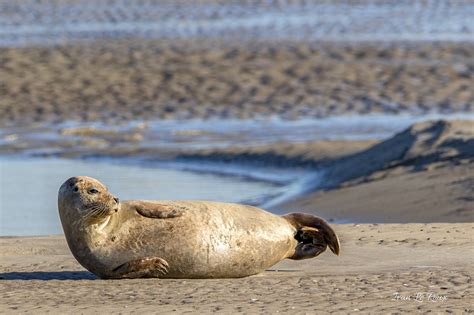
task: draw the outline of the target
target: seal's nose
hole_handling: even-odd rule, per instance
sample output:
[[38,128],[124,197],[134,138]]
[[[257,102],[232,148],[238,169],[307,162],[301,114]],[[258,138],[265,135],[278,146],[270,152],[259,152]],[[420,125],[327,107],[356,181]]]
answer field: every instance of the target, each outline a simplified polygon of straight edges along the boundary
[[119,203],[119,198],[117,197],[112,198],[114,199],[117,204]]

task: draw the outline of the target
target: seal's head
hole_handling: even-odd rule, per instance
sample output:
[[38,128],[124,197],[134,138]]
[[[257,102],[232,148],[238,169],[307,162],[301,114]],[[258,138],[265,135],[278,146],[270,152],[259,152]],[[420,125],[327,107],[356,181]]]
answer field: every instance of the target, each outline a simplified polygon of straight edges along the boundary
[[93,178],[85,176],[70,177],[59,189],[58,200],[58,206],[61,219],[64,228],[64,222],[72,222],[84,224],[95,224],[99,223],[110,216],[114,212],[118,211],[119,206],[119,202],[118,198],[111,194],[104,185],[97,180]]

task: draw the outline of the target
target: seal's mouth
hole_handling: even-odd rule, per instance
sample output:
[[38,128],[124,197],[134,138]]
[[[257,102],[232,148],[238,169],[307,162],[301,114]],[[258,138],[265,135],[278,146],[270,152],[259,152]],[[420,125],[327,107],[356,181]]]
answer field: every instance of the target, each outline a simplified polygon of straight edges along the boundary
[[89,206],[85,208],[85,213],[82,219],[86,222],[90,224],[93,224],[101,222],[113,213],[118,211],[118,202],[113,205],[101,202],[96,202],[89,205]]

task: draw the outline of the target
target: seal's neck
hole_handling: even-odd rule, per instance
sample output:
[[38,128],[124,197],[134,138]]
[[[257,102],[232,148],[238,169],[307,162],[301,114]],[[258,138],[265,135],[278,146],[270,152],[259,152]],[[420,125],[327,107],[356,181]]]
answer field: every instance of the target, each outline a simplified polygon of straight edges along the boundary
[[78,220],[69,227],[67,232],[65,226],[65,234],[70,246],[74,247],[78,252],[86,254],[92,252],[107,239],[107,234],[111,231],[113,220],[112,215],[107,215],[95,220],[92,222],[86,222],[82,220]]
[[105,217],[100,219],[100,220],[93,224],[89,226],[90,231],[91,229],[91,234],[93,234],[97,236],[101,235],[105,235],[112,226],[112,215],[108,215]]
[[85,226],[83,235],[85,236],[85,240],[91,248],[95,247],[105,242],[110,235],[114,228],[116,219],[113,214],[109,214],[97,220],[93,223]]
[[94,272],[95,268],[102,265],[102,263],[97,253],[99,253],[101,248],[107,241],[113,220],[112,215],[108,215],[96,221],[92,224],[86,224],[83,222],[70,226],[70,230],[65,232],[68,245],[70,247],[71,251],[78,262],[87,269]]

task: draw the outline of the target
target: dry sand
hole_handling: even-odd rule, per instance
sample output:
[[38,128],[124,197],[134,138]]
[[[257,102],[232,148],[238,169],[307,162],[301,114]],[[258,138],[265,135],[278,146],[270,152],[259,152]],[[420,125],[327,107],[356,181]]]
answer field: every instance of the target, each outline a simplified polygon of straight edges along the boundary
[[62,236],[11,238],[0,238],[0,279],[0,313],[30,312],[35,314],[48,312],[57,313],[211,313],[285,313],[312,314],[330,312],[351,313],[428,312],[471,313],[474,294],[471,277],[474,271],[473,223],[443,224],[428,224],[363,224],[334,225],[341,240],[342,254],[338,257],[326,252],[316,259],[301,261],[285,260],[262,274],[242,279],[192,280],[162,280],[158,279],[128,280],[99,280],[82,268],[72,257]]
[[116,41],[90,42],[53,47],[0,48],[0,121],[2,125],[45,121],[82,120],[114,120],[180,118],[247,118],[276,115],[284,118],[317,117],[347,113],[361,114],[378,112],[391,113],[438,111],[443,112],[474,111],[473,78],[472,43],[385,42],[363,43],[286,42],[270,41],[229,43],[225,41],[161,40]]

